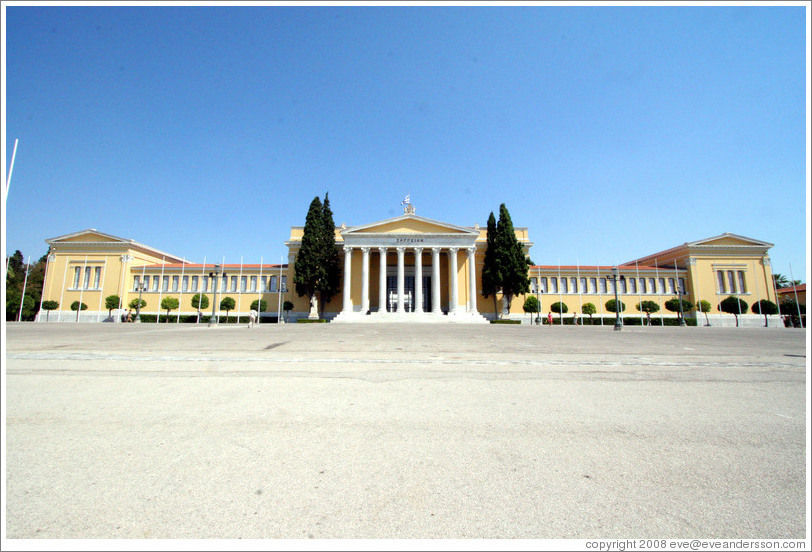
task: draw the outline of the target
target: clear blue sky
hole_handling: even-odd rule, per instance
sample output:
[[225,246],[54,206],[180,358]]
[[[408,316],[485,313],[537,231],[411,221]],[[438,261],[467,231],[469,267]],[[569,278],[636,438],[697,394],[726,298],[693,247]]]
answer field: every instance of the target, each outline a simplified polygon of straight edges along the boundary
[[358,225],[401,215],[401,199],[409,193],[419,215],[464,226],[483,225],[504,201],[516,226],[529,226],[532,260],[539,264],[615,264],[691,241],[731,232],[773,243],[774,270],[806,281],[808,242],[806,7],[784,7],[453,6],[403,7],[6,6],[5,172],[16,137],[20,140],[4,220],[7,253],[18,249],[35,259],[47,252],[44,240],[91,227],[197,261],[210,260],[279,263],[292,225],[303,225],[310,200],[328,191],[337,224]]

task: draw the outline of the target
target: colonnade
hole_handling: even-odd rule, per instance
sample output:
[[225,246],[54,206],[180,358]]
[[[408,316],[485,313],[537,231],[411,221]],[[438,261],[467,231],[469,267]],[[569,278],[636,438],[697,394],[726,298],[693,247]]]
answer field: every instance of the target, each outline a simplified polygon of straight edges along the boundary
[[352,258],[354,249],[360,249],[362,253],[361,288],[361,313],[366,314],[370,308],[370,254],[375,248],[380,256],[379,275],[379,313],[386,313],[387,273],[387,255],[390,248],[397,252],[397,300],[395,313],[405,313],[405,256],[408,250],[414,254],[415,264],[415,305],[414,312],[422,313],[424,295],[422,275],[424,249],[431,252],[432,271],[431,276],[431,314],[442,314],[440,299],[441,294],[440,283],[440,256],[443,249],[447,253],[450,279],[448,314],[457,314],[460,310],[459,297],[458,253],[462,248],[467,252],[468,268],[468,287],[469,293],[467,309],[463,307],[466,312],[476,314],[476,265],[475,261],[476,247],[416,247],[398,246],[394,247],[344,246],[343,313],[353,313],[353,306],[351,294],[352,274]]

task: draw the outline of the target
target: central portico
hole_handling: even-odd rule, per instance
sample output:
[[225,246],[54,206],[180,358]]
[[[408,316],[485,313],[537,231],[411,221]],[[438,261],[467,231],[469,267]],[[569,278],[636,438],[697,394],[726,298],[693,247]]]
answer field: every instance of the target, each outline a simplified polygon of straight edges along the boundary
[[488,321],[477,312],[477,259],[484,254],[485,241],[483,234],[478,227],[466,228],[421,217],[408,210],[403,216],[355,227],[341,227],[337,243],[343,247],[342,309],[333,322],[364,322],[399,321],[484,323]]

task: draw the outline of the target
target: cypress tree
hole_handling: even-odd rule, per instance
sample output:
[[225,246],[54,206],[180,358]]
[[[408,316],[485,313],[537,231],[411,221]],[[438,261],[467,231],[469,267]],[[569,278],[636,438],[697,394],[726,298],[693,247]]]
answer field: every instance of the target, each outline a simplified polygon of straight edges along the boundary
[[501,284],[505,311],[509,312],[514,295],[529,293],[530,288],[530,281],[527,268],[532,264],[530,260],[525,254],[522,246],[516,237],[514,228],[508,211],[504,203],[500,205],[500,215],[496,231],[497,261],[501,278]]
[[337,292],[340,281],[340,269],[339,256],[336,248],[335,233],[335,225],[329,201],[328,193],[326,193],[322,208],[322,220],[323,230],[321,247],[322,263],[324,274],[324,279],[319,282],[318,289],[320,296],[322,313],[325,306]]
[[485,252],[483,269],[482,270],[482,293],[485,298],[492,296],[494,304],[494,314],[498,319],[499,315],[496,296],[501,288],[501,276],[497,259],[497,224],[493,213],[491,210],[487,223],[487,247]]
[[312,200],[307,214],[300,248],[294,266],[294,282],[296,291],[299,296],[308,296],[312,304],[317,300],[315,296],[319,290],[319,283],[325,281],[326,273],[323,263],[324,221],[323,206],[318,196]]

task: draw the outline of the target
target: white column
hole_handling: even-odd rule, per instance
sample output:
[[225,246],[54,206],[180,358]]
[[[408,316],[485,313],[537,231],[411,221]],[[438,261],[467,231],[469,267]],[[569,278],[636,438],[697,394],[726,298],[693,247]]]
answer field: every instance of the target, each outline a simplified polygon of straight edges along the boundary
[[440,299],[440,247],[432,247],[432,313],[439,314],[441,313]]
[[457,311],[458,295],[458,269],[457,258],[458,248],[454,247],[449,248],[449,266],[450,288],[451,286],[449,297],[449,313],[454,313]]
[[361,249],[363,254],[362,259],[362,288],[361,311],[365,315],[369,309],[369,257],[370,247],[362,247]]
[[352,313],[351,290],[351,275],[352,253],[352,247],[344,246],[345,259],[344,262],[344,273],[343,296],[343,312]]
[[477,312],[476,303],[477,299],[476,284],[476,269],[475,258],[476,248],[471,246],[468,250],[469,280],[469,312],[476,314]]
[[423,312],[423,299],[422,276],[422,253],[423,249],[419,247],[414,248],[415,262],[415,305],[414,312]]
[[379,247],[378,249],[380,256],[379,279],[379,306],[378,313],[387,313],[386,293],[387,285],[387,248],[383,247]]
[[405,247],[397,247],[397,312],[401,313],[404,312],[405,278],[405,265],[404,261],[405,253]]

